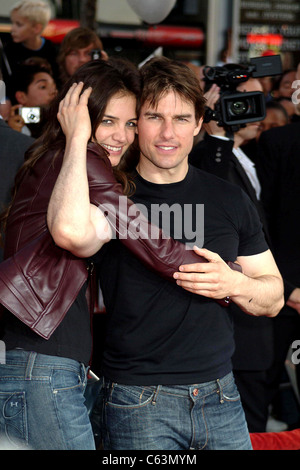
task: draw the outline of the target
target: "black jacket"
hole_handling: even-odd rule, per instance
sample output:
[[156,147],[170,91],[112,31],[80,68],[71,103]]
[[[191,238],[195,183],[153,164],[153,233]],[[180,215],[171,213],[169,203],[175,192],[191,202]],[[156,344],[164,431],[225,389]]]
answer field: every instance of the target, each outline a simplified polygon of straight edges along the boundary
[[[273,358],[273,325],[272,318],[262,317],[254,317],[246,314],[242,311],[233,303],[230,308],[233,316],[234,326],[235,344],[236,348],[233,358],[233,369],[244,370],[263,370],[267,368],[271,365]],[[232,151],[233,147],[233,141],[220,139],[206,135],[204,140],[195,145],[189,156],[190,163],[196,167],[215,175],[241,187],[246,193],[256,207],[262,223],[267,242],[270,242],[266,219],[262,205],[257,199],[255,191],[245,171]]]

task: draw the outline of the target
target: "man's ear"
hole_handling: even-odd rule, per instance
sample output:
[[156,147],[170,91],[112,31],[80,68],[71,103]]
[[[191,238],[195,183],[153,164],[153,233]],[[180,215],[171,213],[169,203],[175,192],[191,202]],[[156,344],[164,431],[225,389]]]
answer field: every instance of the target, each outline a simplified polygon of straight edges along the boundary
[[21,91],[17,91],[15,94],[16,101],[20,104],[24,106],[26,106],[27,100],[27,96],[25,92]]
[[201,129],[203,122],[203,116],[199,121],[196,127],[195,128],[194,132],[194,136],[197,136]]

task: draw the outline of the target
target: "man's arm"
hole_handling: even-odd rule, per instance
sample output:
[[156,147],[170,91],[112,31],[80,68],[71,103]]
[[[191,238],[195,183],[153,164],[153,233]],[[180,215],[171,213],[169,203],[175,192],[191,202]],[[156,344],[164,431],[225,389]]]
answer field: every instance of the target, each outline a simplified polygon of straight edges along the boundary
[[181,266],[180,271],[174,274],[177,284],[189,291],[193,293],[214,299],[224,298],[228,296],[246,313],[256,316],[267,316],[272,317],[276,316],[284,305],[283,290],[283,284],[281,276],[273,257],[272,253],[268,250],[260,254],[249,256],[244,256],[238,257],[237,261],[242,267],[243,273],[231,270],[218,254],[205,249],[200,249],[195,247],[195,252],[209,260],[209,263],[205,264],[201,263]]

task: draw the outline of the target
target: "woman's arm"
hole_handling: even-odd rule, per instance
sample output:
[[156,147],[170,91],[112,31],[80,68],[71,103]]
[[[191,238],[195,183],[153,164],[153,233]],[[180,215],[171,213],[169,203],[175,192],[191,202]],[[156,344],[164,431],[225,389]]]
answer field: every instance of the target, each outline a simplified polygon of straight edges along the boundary
[[58,118],[66,137],[66,145],[63,163],[48,206],[47,221],[49,230],[56,244],[79,257],[88,257],[98,251],[111,237],[112,232],[108,223],[101,210],[90,202],[87,172],[87,144],[91,134],[91,127],[87,104],[92,89],[87,89],[81,94],[83,83],[72,86],[60,104],[58,114]]

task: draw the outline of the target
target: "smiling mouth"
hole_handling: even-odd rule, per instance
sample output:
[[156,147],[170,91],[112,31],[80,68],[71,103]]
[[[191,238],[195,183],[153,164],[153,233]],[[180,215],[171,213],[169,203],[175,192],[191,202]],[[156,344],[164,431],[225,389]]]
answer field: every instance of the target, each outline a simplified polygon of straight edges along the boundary
[[122,147],[116,147],[105,144],[101,144],[102,146],[110,152],[120,152],[122,149]]
[[157,145],[157,148],[162,149],[160,150],[167,151],[174,150],[178,147],[174,146],[169,146]]

